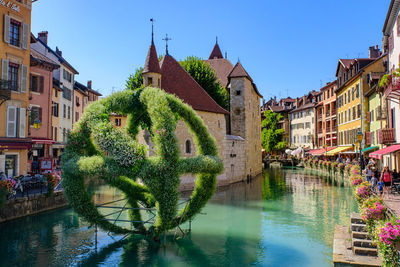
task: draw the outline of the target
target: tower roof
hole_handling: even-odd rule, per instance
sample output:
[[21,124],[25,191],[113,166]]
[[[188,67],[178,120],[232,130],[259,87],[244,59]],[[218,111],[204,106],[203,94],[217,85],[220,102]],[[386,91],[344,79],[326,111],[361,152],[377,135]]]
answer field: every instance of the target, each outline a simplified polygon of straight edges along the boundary
[[154,44],[152,43],[150,46],[145,63],[144,68],[142,73],[147,73],[151,72],[156,73],[161,73],[161,71],[158,60],[156,49]]
[[248,78],[251,82],[253,82],[252,78],[250,76],[245,70],[239,61],[238,61],[231,71],[228,76],[228,78],[240,77],[244,77]]
[[217,41],[209,57],[209,59],[215,59],[215,58],[219,59],[223,58],[223,57],[222,53],[218,44],[218,43]]
[[173,57],[169,55],[165,55],[160,63],[161,67],[161,79],[162,89],[168,93],[174,94],[194,109],[197,110],[210,112],[224,114],[229,114],[229,112],[224,109],[216,103],[200,85],[189,75]]

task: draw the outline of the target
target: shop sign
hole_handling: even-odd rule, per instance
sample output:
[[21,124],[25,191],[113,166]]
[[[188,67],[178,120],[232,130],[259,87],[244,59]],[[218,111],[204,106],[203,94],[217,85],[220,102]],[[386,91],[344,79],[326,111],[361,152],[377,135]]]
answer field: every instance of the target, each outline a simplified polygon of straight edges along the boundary
[[16,4],[15,4],[11,1],[0,0],[0,5],[4,6],[11,9],[12,10],[18,12],[20,12],[20,6],[19,6]]
[[43,148],[43,144],[33,144],[32,147],[34,149],[39,149]]

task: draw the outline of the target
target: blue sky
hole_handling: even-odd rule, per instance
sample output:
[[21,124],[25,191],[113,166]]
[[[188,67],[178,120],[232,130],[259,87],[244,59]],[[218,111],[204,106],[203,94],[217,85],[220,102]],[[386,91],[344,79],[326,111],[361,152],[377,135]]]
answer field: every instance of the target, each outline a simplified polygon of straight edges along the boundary
[[194,55],[203,58],[208,58],[217,36],[223,53],[227,52],[228,58],[234,65],[239,58],[244,67],[251,76],[266,99],[272,96],[283,97],[297,97],[313,89],[317,90],[324,84],[334,79],[338,58],[368,57],[368,47],[377,44],[381,47],[382,29],[390,0],[327,0],[247,1],[231,0],[175,1],[97,0],[39,0],[33,4],[32,17],[32,31],[35,35],[40,31],[45,30],[49,31],[49,44],[53,49],[57,46],[63,51],[63,55],[79,72],[75,79],[85,84],[87,80],[93,80],[93,87],[106,96],[113,91],[124,89],[126,79],[136,68],[143,66],[151,38],[151,25],[148,19],[155,18],[155,42],[158,54],[165,54],[165,44],[162,40],[167,32],[172,39],[169,43],[169,53],[178,60]]

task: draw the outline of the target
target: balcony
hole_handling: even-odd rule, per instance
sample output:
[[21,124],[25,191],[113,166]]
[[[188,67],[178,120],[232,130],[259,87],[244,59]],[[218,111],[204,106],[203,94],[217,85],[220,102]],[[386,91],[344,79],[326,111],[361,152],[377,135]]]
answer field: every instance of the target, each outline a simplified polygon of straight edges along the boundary
[[327,133],[331,132],[331,127],[329,126],[326,127],[326,131]]
[[395,143],[395,129],[393,128],[388,128],[384,129],[379,129],[377,133],[378,135],[380,145],[381,144],[388,144]]
[[369,146],[370,144],[371,146],[371,132],[365,132],[365,145]]

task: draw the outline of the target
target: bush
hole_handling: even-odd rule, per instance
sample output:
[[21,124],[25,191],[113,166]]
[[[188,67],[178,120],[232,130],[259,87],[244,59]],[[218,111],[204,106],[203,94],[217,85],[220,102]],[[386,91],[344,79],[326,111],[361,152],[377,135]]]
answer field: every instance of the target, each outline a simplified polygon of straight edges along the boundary
[[[115,93],[88,106],[84,114],[69,136],[66,149],[62,156],[63,168],[62,182],[68,201],[78,214],[91,223],[99,226],[104,230],[119,234],[126,233],[133,233],[156,236],[192,218],[201,211],[215,191],[217,174],[223,171],[223,164],[219,157],[215,140],[211,137],[201,119],[192,108],[177,98],[159,89],[149,88],[131,90]],[[156,209],[155,225],[147,227],[143,224],[141,215],[138,210],[130,210],[130,220],[134,221],[134,231],[111,223],[100,214],[86,190],[84,184],[85,179],[102,179],[108,184],[122,191],[125,195],[131,208],[139,207],[140,202],[144,207]],[[198,153],[196,158],[180,158],[180,152],[175,133],[176,126],[179,119],[183,120],[193,134]],[[198,174],[196,181],[195,188],[185,209],[178,211],[180,175],[188,173]],[[139,126],[150,131],[157,155],[149,158],[145,157],[146,147],[136,142],[136,136],[139,131]],[[111,113],[128,115],[128,127],[123,130],[114,128],[108,117]],[[144,184],[136,182],[139,177]]]

